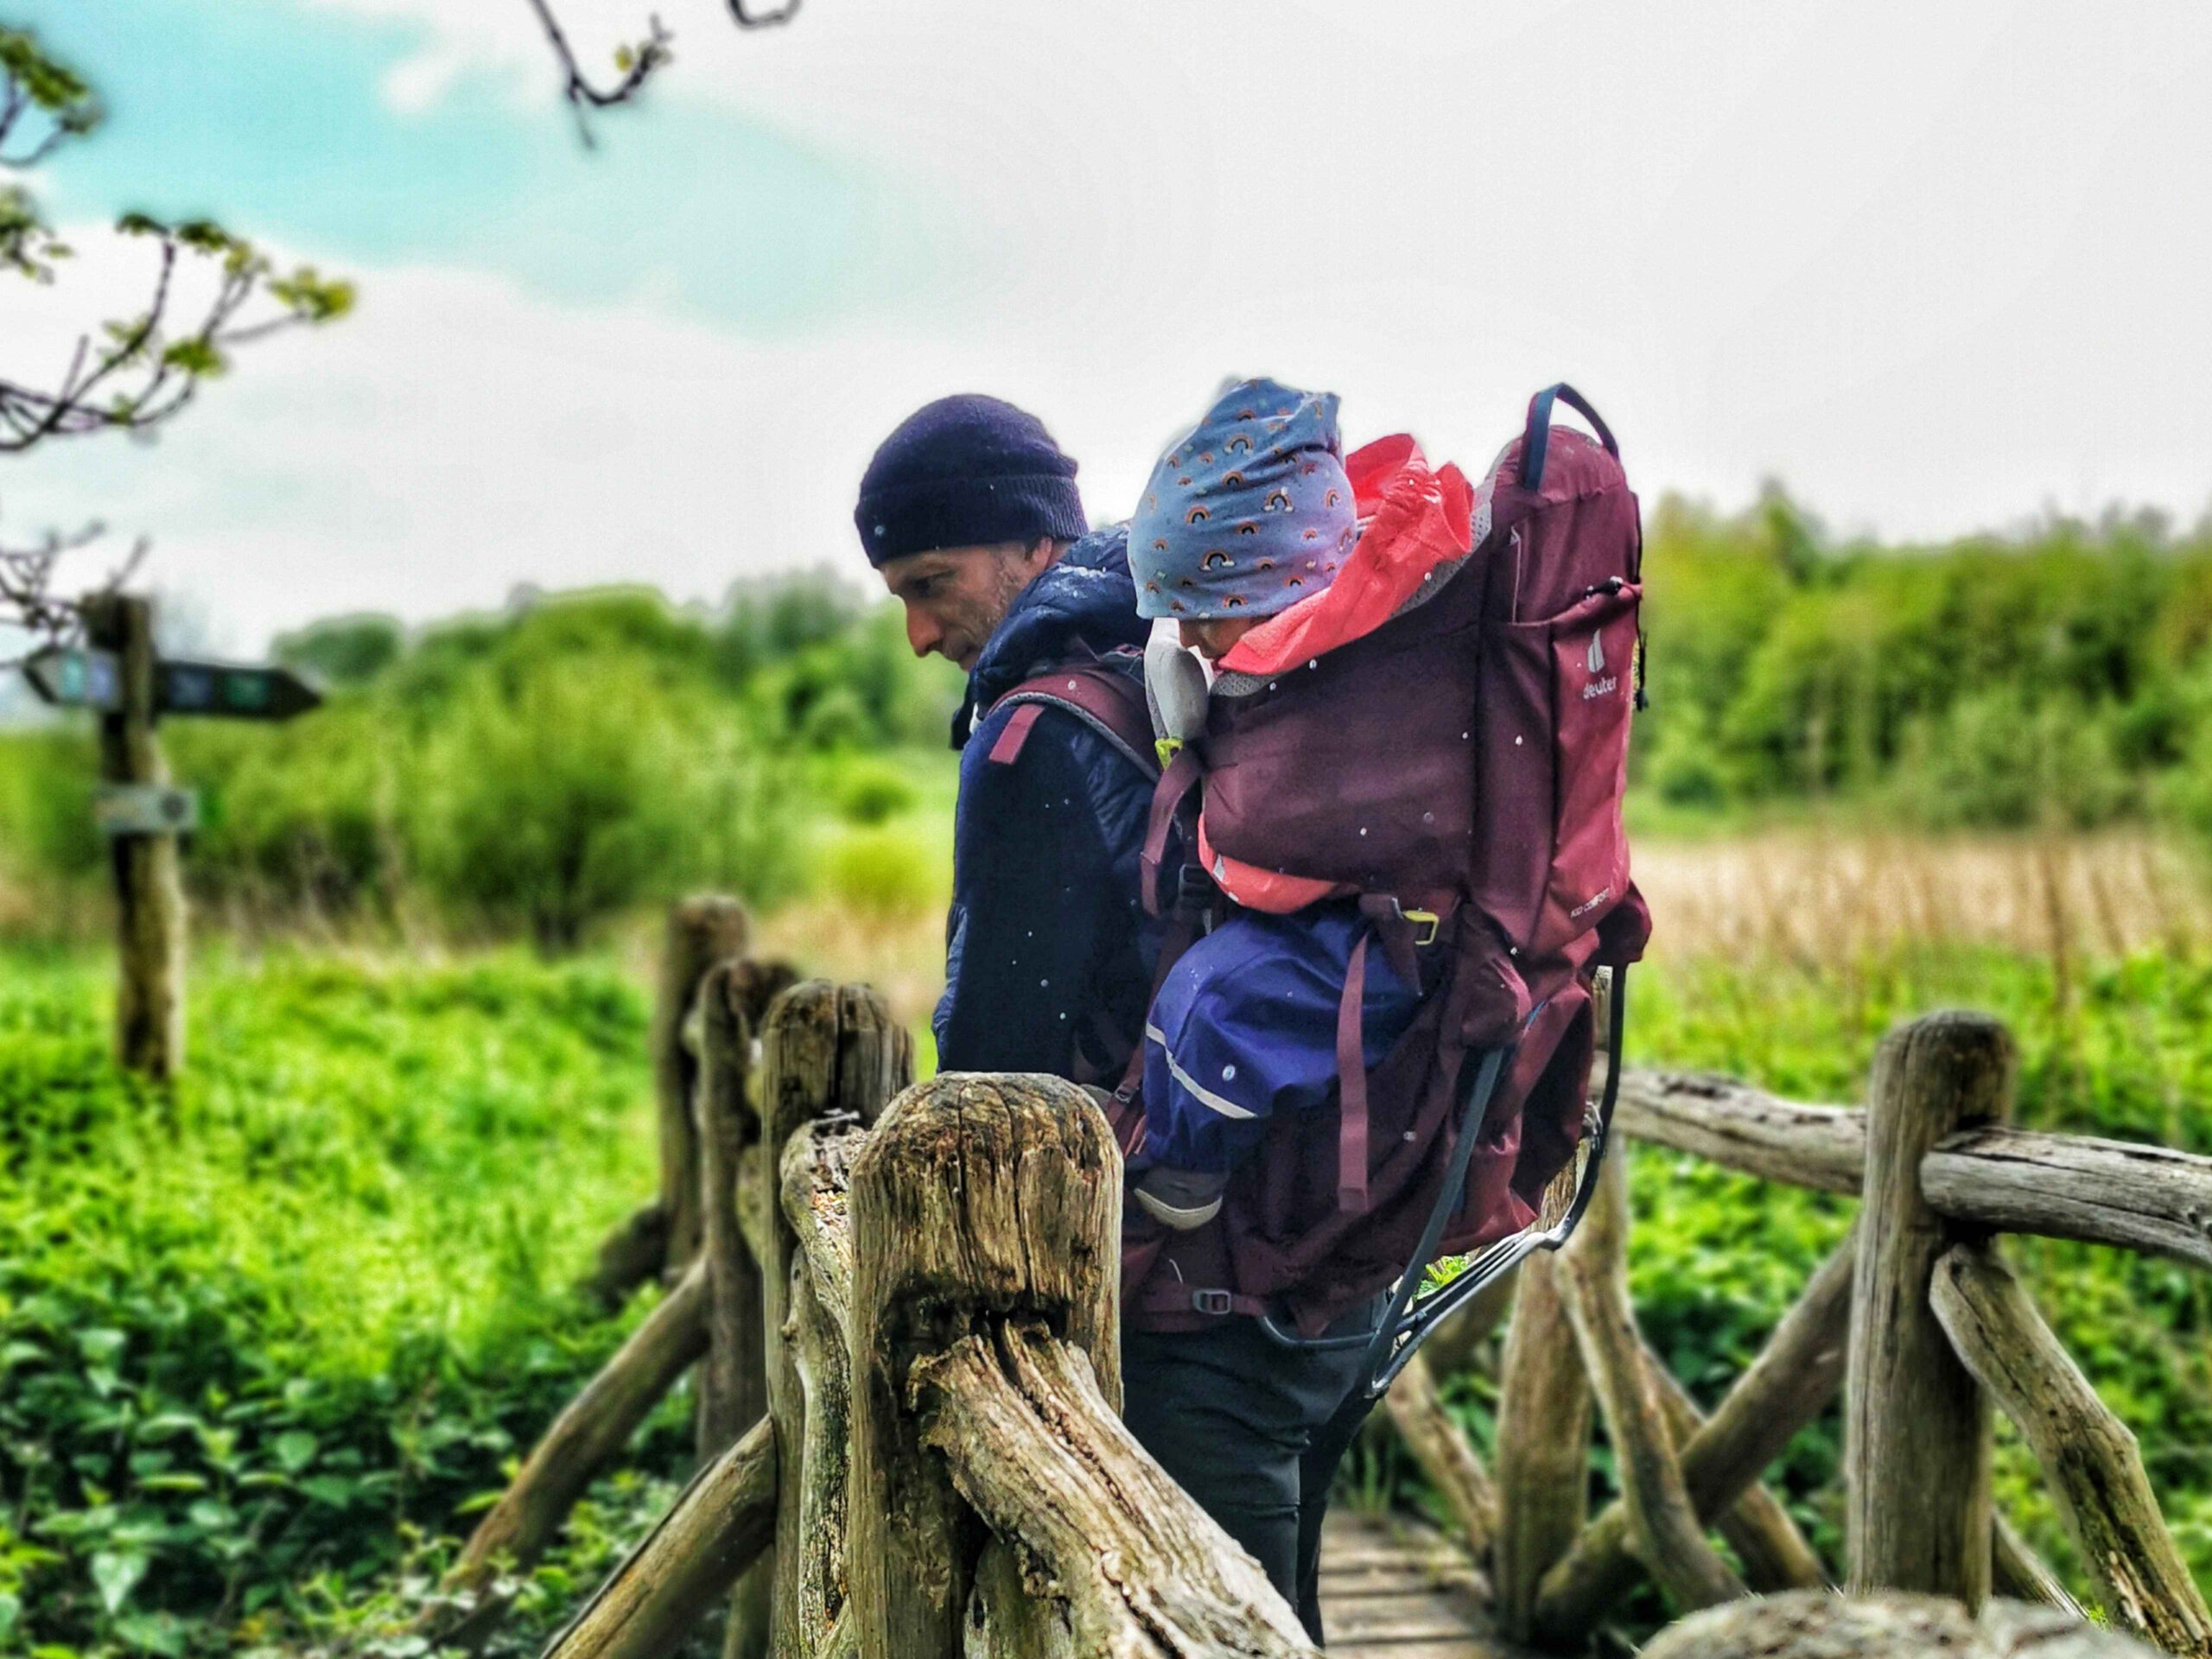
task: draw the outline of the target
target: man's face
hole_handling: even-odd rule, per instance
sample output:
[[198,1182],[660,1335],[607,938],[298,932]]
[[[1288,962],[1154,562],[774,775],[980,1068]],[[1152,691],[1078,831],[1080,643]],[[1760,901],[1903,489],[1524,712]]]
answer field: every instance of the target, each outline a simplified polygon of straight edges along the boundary
[[887,589],[904,606],[908,641],[918,657],[936,652],[971,671],[984,645],[1020,592],[1052,562],[1055,546],[1047,539],[1031,543],[1012,543],[932,550],[890,560],[880,568]]

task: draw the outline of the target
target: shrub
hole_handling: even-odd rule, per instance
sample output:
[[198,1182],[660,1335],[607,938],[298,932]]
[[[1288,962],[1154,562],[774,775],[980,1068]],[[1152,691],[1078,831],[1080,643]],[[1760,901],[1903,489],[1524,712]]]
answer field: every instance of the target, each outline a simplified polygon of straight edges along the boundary
[[844,908],[877,920],[911,918],[944,907],[948,895],[948,874],[942,857],[911,835],[887,828],[841,831],[830,839],[817,857],[816,883],[818,892]]
[[834,788],[838,815],[849,823],[874,828],[915,808],[918,800],[918,791],[905,772],[887,761],[856,757],[841,765]]

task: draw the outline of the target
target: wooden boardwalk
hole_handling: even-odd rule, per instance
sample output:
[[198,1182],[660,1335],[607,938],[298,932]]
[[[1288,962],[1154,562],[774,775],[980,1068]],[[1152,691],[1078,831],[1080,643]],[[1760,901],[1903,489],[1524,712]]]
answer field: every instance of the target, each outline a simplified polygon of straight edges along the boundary
[[1463,1553],[1433,1528],[1403,1516],[1369,1515],[1338,1509],[1325,1524],[1320,1595],[1331,1659],[1531,1659],[1529,1655],[1495,1637],[1490,1623],[1484,1581]]

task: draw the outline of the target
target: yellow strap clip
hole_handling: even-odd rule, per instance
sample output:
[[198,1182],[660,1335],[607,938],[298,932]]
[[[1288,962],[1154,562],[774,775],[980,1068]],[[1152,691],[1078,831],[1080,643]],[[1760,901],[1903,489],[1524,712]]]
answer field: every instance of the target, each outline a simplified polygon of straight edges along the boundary
[[1420,925],[1425,928],[1425,933],[1415,938],[1416,947],[1427,947],[1433,944],[1438,938],[1440,926],[1440,917],[1437,912],[1416,909],[1402,909],[1400,913],[1404,920]]

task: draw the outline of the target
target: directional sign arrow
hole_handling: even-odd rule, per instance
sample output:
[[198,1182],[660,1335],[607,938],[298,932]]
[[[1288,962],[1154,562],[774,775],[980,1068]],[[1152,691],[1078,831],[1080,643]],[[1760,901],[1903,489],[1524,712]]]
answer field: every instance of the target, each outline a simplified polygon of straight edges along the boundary
[[[282,721],[320,706],[321,693],[287,668],[164,659],[156,664],[156,710],[165,714]],[[36,693],[48,703],[115,712],[123,707],[123,674],[118,655],[100,649],[46,647],[25,660],[23,670]]]
[[23,671],[35,692],[48,703],[112,711],[122,706],[122,676],[119,660],[114,653],[96,649],[48,647],[38,651],[23,663]]
[[287,668],[172,660],[156,664],[156,702],[164,713],[282,721],[318,707],[323,700],[320,692]]

